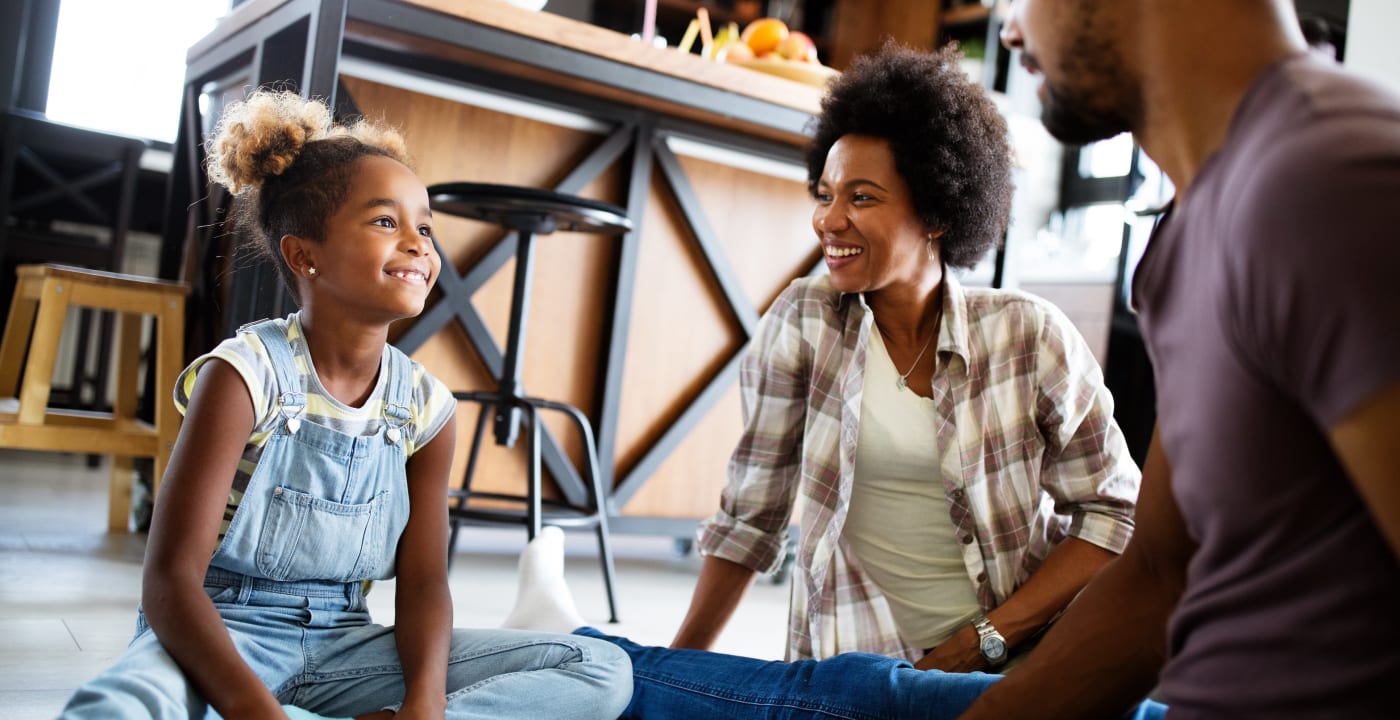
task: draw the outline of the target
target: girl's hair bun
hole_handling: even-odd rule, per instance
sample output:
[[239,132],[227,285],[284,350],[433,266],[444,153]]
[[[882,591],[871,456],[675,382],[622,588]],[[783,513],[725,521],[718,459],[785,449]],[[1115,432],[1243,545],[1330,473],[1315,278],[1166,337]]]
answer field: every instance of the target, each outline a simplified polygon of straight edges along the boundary
[[270,178],[281,174],[296,160],[308,142],[340,134],[333,123],[329,108],[321,101],[304,98],[292,91],[259,89],[243,100],[230,104],[225,110],[207,145],[207,169],[210,180],[224,186],[236,196],[246,189],[260,187]]

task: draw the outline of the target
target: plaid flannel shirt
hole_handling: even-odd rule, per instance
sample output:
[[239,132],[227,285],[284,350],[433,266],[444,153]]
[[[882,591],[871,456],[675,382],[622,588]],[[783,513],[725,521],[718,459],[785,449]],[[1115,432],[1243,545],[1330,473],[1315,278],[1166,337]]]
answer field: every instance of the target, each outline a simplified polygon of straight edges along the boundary
[[[1119,553],[1131,535],[1140,474],[1112,417],[1112,400],[1089,348],[1065,316],[1049,302],[1019,292],[965,288],[947,274],[932,396],[939,413],[937,436],[941,477],[967,570],[984,610],[991,610],[1017,589],[1063,538],[1070,536]],[[793,571],[787,654],[789,660],[860,651],[916,660],[924,652],[901,641],[886,601],[841,537],[852,488],[867,346],[874,319],[862,296],[838,293],[824,276],[793,281],[769,308],[740,367],[745,430],[732,456],[720,510],[699,528],[699,550],[763,572],[779,567],[794,506],[799,506],[801,535]]]

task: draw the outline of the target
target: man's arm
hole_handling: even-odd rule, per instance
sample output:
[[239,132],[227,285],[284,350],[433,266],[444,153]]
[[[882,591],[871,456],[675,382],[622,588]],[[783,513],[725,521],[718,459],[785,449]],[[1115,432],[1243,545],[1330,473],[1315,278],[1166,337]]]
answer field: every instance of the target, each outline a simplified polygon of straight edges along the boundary
[[1195,549],[1171,492],[1170,467],[1155,433],[1144,470],[1135,532],[1123,554],[1103,569],[1022,665],[986,693],[962,716],[962,720],[982,720],[1026,717],[1073,720],[1119,716],[1146,695],[1155,684],[1166,655],[1166,623],[1184,588],[1187,564]]
[[1396,440],[1400,427],[1400,383],[1396,383],[1372,397],[1329,430],[1329,435],[1332,446],[1396,558],[1400,563],[1400,443]]

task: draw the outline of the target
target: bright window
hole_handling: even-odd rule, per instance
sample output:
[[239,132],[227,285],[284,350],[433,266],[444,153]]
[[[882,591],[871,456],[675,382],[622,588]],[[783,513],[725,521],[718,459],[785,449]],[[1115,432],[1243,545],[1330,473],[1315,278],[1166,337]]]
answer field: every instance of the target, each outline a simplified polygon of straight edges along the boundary
[[125,3],[108,0],[61,0],[46,115],[56,121],[121,134],[168,142],[175,139],[188,48],[213,29],[218,19],[228,12],[231,0],[133,0]]

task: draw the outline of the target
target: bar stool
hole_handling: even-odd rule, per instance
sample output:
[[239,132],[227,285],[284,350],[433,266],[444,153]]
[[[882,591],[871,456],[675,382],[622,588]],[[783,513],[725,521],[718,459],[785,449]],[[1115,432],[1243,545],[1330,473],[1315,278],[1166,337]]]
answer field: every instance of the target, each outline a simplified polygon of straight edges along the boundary
[[[133,457],[151,457],[154,461],[154,491],[158,487],[181,423],[170,396],[183,365],[184,304],[188,289],[184,284],[51,264],[18,266],[18,279],[0,347],[0,409],[0,447],[112,455],[108,521],[109,531],[126,532],[131,501]],[[111,413],[49,408],[52,379],[68,307],[104,310],[118,313],[116,400]],[[143,314],[156,317],[155,388],[166,397],[156,399],[154,425],[137,419],[137,391]]]
[[[614,589],[614,566],[608,533],[607,512],[607,489],[603,487],[591,423],[581,411],[568,404],[524,395],[521,372],[533,266],[534,236],[550,234],[558,230],[613,235],[629,232],[633,225],[622,208],[606,203],[540,189],[473,183],[446,183],[427,188],[433,211],[497,224],[516,233],[516,259],[509,327],[501,374],[495,391],[455,392],[457,400],[479,403],[482,407],[461,488],[450,493],[455,502],[449,509],[451,528],[449,551],[454,546],[460,525],[467,522],[524,524],[531,540],[545,523],[563,528],[593,528],[598,539],[611,622],[618,622]],[[587,507],[541,497],[541,451],[538,410],[558,411],[570,419],[580,434],[585,452],[589,497]],[[527,429],[527,480],[525,496],[474,491],[471,484],[487,422],[488,408],[493,409],[491,423],[496,444],[513,448],[523,416]],[[469,502],[474,498],[506,503],[508,507],[472,506]]]

